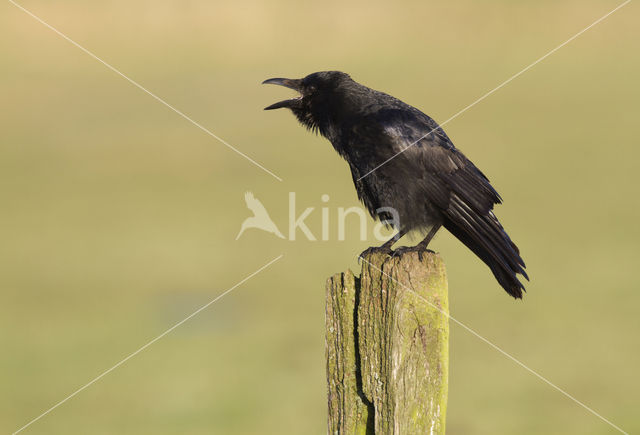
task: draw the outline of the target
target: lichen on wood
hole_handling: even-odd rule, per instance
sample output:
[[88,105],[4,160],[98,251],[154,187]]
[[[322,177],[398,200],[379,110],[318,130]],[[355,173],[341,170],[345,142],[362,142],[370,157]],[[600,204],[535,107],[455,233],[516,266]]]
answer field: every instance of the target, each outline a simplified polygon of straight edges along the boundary
[[370,409],[370,405],[362,393],[362,387],[359,374],[359,351],[356,345],[357,339],[357,332],[354,327],[357,314],[356,308],[356,279],[349,269],[347,272],[336,274],[327,281],[326,324],[326,364],[328,387],[328,399],[329,417],[328,426],[330,434],[367,434],[372,427],[369,418],[374,416]]
[[419,433],[444,434],[445,427],[448,369],[448,307],[446,274],[443,262],[437,254],[409,252],[395,257],[377,253],[366,255],[362,260],[362,269],[359,279],[350,271],[334,275],[327,282],[326,331],[326,347],[329,415],[328,420],[329,433],[352,434],[392,434]]

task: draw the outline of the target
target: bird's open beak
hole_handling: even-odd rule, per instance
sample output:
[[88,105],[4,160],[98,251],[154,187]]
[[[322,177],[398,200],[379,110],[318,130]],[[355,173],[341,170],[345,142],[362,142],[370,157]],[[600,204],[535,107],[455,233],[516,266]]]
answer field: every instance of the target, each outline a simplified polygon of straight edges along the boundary
[[[264,81],[262,84],[273,84],[282,86],[290,88],[295,90],[299,92],[301,91],[301,79],[272,78]],[[294,106],[302,99],[302,95],[293,98],[280,101],[269,106],[263,110],[269,110],[281,108],[285,107],[290,108]]]

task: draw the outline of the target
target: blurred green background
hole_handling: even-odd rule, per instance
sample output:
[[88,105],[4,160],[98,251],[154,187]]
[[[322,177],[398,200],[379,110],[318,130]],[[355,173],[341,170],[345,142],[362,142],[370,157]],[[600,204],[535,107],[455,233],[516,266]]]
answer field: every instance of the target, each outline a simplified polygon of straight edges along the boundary
[[[234,240],[247,211],[242,194],[249,189],[263,202],[282,231],[286,231],[288,192],[296,191],[299,208],[317,207],[307,224],[319,235],[321,194],[330,194],[329,207],[358,205],[348,168],[325,140],[307,133],[286,111],[262,112],[262,108],[292,93],[260,82],[274,76],[299,77],[318,70],[341,69],[362,83],[398,97],[443,121],[619,4],[615,1],[437,2],[152,1],[56,2],[29,0],[20,4],[285,179],[279,183],[6,1],[0,7],[0,288],[0,431],[12,432],[281,253],[282,259],[24,431],[33,434],[174,434],[236,434],[325,433],[324,281],[331,273],[358,266],[353,257],[376,240],[360,242],[354,220],[346,241],[338,243],[333,220],[331,242],[287,241],[253,229]],[[532,278],[524,302],[515,302],[500,289],[488,269],[450,235],[441,231],[432,245],[448,263],[451,314],[629,432],[640,431],[637,407],[640,399],[639,280],[638,116],[640,96],[639,5],[631,3],[446,126],[449,136],[490,178],[506,201],[496,212],[521,249]],[[449,434],[607,434],[615,430],[456,325],[451,326]]]

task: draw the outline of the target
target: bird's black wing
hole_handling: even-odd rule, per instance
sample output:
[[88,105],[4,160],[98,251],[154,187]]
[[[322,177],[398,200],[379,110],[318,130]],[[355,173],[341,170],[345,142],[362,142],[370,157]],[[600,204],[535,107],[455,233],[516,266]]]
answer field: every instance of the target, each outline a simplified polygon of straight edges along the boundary
[[393,159],[401,159],[405,164],[413,166],[412,174],[418,174],[418,180],[406,180],[420,184],[426,200],[431,202],[439,208],[444,218],[443,225],[486,263],[491,269],[499,282],[510,295],[520,299],[524,287],[516,277],[517,272],[528,279],[517,246],[513,243],[492,211],[495,204],[500,203],[502,199],[484,174],[456,148],[444,132],[432,119],[415,109],[410,110],[393,110],[385,114],[379,119],[386,134],[385,139],[394,155],[401,152]]

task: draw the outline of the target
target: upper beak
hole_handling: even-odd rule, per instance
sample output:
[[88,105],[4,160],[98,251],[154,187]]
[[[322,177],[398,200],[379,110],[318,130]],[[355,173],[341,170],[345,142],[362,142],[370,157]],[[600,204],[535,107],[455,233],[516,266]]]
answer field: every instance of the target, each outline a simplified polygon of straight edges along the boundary
[[[272,78],[262,82],[262,84],[273,84],[282,86],[290,88],[300,92],[301,88],[301,79],[274,78]],[[293,98],[284,100],[273,104],[265,108],[264,110],[270,110],[285,107],[292,107],[296,102],[302,98],[302,96],[298,96]]]

